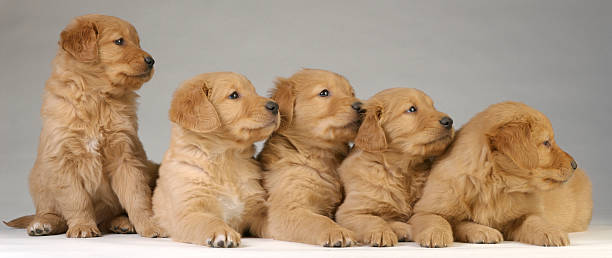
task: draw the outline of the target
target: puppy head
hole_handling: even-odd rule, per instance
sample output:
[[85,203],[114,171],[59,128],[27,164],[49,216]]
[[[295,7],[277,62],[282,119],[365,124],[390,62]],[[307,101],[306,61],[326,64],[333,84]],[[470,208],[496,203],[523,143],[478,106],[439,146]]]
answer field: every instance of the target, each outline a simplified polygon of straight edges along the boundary
[[522,103],[506,102],[491,106],[485,111],[491,116],[491,120],[498,119],[502,121],[491,128],[487,134],[491,151],[497,167],[508,173],[516,175],[529,181],[531,185],[541,190],[548,190],[565,182],[570,179],[577,166],[577,164],[572,157],[561,149],[554,140],[554,131],[548,118],[538,111]]
[[269,99],[258,95],[250,81],[242,75],[229,72],[218,72],[199,75],[183,83],[177,90],[174,95],[169,113],[170,120],[188,130],[201,134],[210,134],[225,138],[240,144],[249,144],[267,138],[272,132],[278,128],[280,119],[277,104]]
[[348,81],[343,76],[329,71],[312,69],[303,69],[289,78],[278,78],[275,88],[272,92],[272,99],[279,104],[282,121],[280,130],[289,133],[304,135],[322,140],[347,142],[353,140],[359,125],[361,106],[361,102],[355,98],[354,90]]
[[125,87],[131,90],[139,89],[143,83],[151,79],[153,72],[153,59],[148,53],[141,49],[138,35],[134,27],[129,23],[116,17],[92,14],[75,18],[61,33],[59,42],[60,50],[66,53],[68,57],[86,67],[88,72],[99,71],[108,78],[115,87]]
[[454,136],[453,121],[449,116],[435,109],[433,102],[430,97],[420,90],[405,88],[395,88],[382,91],[368,100],[365,107],[366,111],[365,117],[355,140],[355,144],[358,148],[368,151],[375,152],[389,150],[397,151],[414,156],[430,157],[440,155],[450,144]]

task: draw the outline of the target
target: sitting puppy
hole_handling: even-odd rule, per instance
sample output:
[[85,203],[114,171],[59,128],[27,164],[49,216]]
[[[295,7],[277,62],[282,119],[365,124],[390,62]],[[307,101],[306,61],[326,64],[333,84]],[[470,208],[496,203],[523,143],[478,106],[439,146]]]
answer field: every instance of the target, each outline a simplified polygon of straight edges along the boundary
[[267,138],[279,125],[278,105],[269,99],[257,95],[250,81],[243,76],[235,73],[223,72],[202,74],[183,83],[175,92],[169,113],[170,120],[173,122],[170,146],[165,155],[160,170],[160,174],[154,194],[153,205],[156,219],[175,241],[206,245],[213,247],[236,247],[240,245],[240,234],[248,232],[256,236],[262,236],[265,222],[265,192],[261,185],[261,169],[257,161],[253,158],[255,150],[253,143]]
[[344,161],[338,170],[344,187],[346,197],[336,214],[337,222],[356,233],[359,242],[376,247],[395,246],[397,242],[410,240],[410,227],[406,223],[412,214],[412,207],[421,195],[430,167],[432,158],[443,153],[454,137],[453,122],[447,115],[436,110],[431,99],[419,89],[396,88],[382,91],[371,98],[366,105],[366,115],[355,140],[355,147]]
[[[95,237],[108,230],[123,233],[138,232],[141,236],[153,237],[165,234],[153,223],[151,205],[151,189],[157,176],[157,165],[147,160],[146,154],[138,137],[136,90],[152,78],[154,59],[140,48],[140,40],[134,27],[127,22],[115,17],[100,15],[86,15],[75,18],[61,33],[58,52],[53,62],[53,72],[46,84],[41,113],[43,122],[37,158],[29,176],[30,192],[36,208],[36,215],[22,217],[6,224],[15,227],[26,227],[30,235],[44,235],[66,233],[68,237]],[[130,220],[124,214],[126,210]]]
[[343,199],[341,186],[336,170],[349,151],[348,143],[354,139],[359,125],[361,104],[355,97],[353,88],[345,78],[337,74],[325,70],[304,69],[287,79],[279,78],[271,98],[279,104],[282,119],[280,129],[271,136],[258,157],[264,169],[264,186],[268,192],[268,228],[269,236],[278,240],[292,241],[334,247],[350,246],[356,243],[352,232],[336,224],[332,219],[336,209]]
[[523,103],[505,102],[491,106],[471,119],[458,133],[455,141],[446,153],[434,165],[421,198],[415,206],[415,214],[410,220],[415,242],[426,247],[442,247],[450,245],[453,240],[472,243],[497,243],[507,239],[540,246],[564,246],[569,244],[568,232],[585,231],[591,219],[592,201],[590,181],[582,170],[577,170],[577,165],[573,158],[557,146],[551,124],[543,114]]

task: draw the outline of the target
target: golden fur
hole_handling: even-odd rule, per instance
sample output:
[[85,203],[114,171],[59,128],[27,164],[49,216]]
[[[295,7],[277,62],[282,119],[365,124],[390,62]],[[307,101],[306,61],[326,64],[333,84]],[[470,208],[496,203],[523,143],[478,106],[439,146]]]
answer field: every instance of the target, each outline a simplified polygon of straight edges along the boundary
[[[259,96],[250,82],[242,75],[226,72],[201,74],[183,83],[175,92],[169,113],[170,120],[173,122],[170,146],[165,155],[160,168],[160,173],[153,199],[153,205],[156,219],[162,227],[168,231],[173,240],[215,247],[237,247],[240,243],[240,234],[248,232],[255,236],[262,236],[265,222],[265,192],[261,184],[261,169],[257,161],[253,158],[255,150],[253,143],[265,139],[278,127],[280,119],[277,105],[269,99]],[[235,91],[237,98],[230,98]]]
[[[355,146],[338,170],[345,192],[346,197],[336,214],[337,222],[356,233],[358,242],[377,247],[395,246],[398,241],[411,241],[410,226],[406,223],[412,214],[412,207],[421,195],[433,158],[441,154],[451,142],[454,135],[452,121],[447,115],[436,110],[431,99],[419,89],[395,88],[382,91],[368,100],[365,107],[366,115],[355,140]],[[414,112],[409,111],[414,107]]]
[[[66,233],[68,237],[91,237],[100,235],[98,223],[103,231],[110,230],[121,233],[137,231],[141,236],[153,237],[165,234],[152,222],[151,191],[157,172],[157,165],[147,160],[146,154],[138,137],[136,91],[154,75],[152,65],[147,65],[144,59],[150,55],[140,48],[138,35],[134,27],[127,22],[115,17],[99,15],[85,15],[74,19],[61,33],[58,52],[53,62],[53,72],[46,84],[41,113],[43,123],[37,157],[29,178],[30,192],[36,208],[36,215],[23,217],[7,224],[11,226],[26,227],[29,235],[42,235]],[[114,41],[120,38],[124,39],[119,46]],[[123,214],[127,210],[129,221]]]
[[555,142],[553,130],[549,120],[540,112],[522,103],[504,102],[491,106],[471,119],[457,134],[455,141],[446,153],[433,166],[422,197],[415,206],[415,214],[410,220],[415,242],[427,247],[442,247],[450,245],[453,240],[474,243],[498,243],[504,239],[545,246],[563,246],[569,244],[568,232],[585,231],[591,219],[592,207],[591,184],[585,173],[577,167],[572,157],[559,148]]
[[271,136],[258,157],[264,169],[264,186],[268,192],[268,228],[269,236],[275,239],[334,247],[355,245],[352,232],[336,224],[332,219],[336,209],[342,200],[342,189],[336,170],[349,151],[348,143],[354,139],[357,130],[361,103],[355,98],[353,88],[345,78],[329,71],[310,69],[303,69],[287,79],[279,78],[275,89],[272,93],[272,98],[279,104],[282,120],[280,129]]

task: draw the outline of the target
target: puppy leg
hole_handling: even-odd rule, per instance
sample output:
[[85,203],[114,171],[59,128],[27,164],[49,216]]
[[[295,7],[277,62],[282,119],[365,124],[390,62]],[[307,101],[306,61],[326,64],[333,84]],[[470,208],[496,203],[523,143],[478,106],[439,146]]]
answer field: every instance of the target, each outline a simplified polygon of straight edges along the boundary
[[570,244],[568,233],[551,224],[541,217],[536,215],[530,215],[523,220],[516,228],[508,231],[508,239],[534,245],[547,246],[566,246]]
[[488,244],[494,244],[499,243],[503,241],[503,237],[501,233],[496,229],[486,226],[469,221],[462,221],[453,226],[453,234],[456,241],[461,242],[469,243]]
[[230,248],[240,246],[241,238],[240,234],[233,229],[222,220],[212,214],[196,212],[191,212],[191,213],[181,217],[174,224],[175,226],[172,232],[171,238],[176,241],[203,245],[207,245],[211,247],[225,247]]
[[448,221],[439,215],[418,213],[411,217],[408,224],[412,226],[414,241],[421,245],[423,247],[446,247],[451,245],[453,241],[453,234],[451,226]]
[[392,228],[393,232],[397,235],[399,243],[400,242],[407,242],[412,241],[412,229],[411,225],[408,224],[403,222],[397,221],[390,221],[392,222],[388,222],[389,226]]
[[353,232],[337,224],[328,217],[316,213],[310,210],[303,208],[298,208],[291,210],[285,210],[284,207],[275,207],[274,210],[270,210],[269,224],[272,237],[279,240],[292,241],[318,245],[326,247],[347,247],[356,244]]
[[[130,146],[127,144],[118,144],[117,148],[109,149],[107,153],[111,154],[109,168],[112,172],[111,177],[111,187],[116,194],[122,206],[126,210],[130,220],[133,223],[137,233],[145,237],[163,237],[167,235],[153,220],[151,199],[150,176],[146,170],[147,166],[143,163],[145,159],[133,155],[129,148]],[[112,155],[121,155],[116,157]]]
[[61,186],[57,192],[58,200],[64,200],[58,203],[62,214],[67,221],[68,229],[66,233],[67,237],[78,238],[99,237],[101,233],[97,226],[94,209],[90,197],[76,179],[75,182]]

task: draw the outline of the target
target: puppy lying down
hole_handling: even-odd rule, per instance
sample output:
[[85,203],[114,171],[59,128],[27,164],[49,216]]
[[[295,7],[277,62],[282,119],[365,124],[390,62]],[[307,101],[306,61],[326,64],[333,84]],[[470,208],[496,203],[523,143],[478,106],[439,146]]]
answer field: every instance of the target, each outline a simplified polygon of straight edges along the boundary
[[277,240],[293,241],[332,247],[349,246],[355,244],[352,232],[336,224],[332,218],[343,197],[341,185],[336,170],[349,151],[348,143],[354,139],[359,124],[361,104],[355,97],[353,88],[345,78],[333,72],[311,69],[305,69],[286,79],[280,78],[272,95],[273,99],[279,104],[282,120],[280,129],[269,138],[259,156],[265,171],[265,187],[269,194],[267,202],[269,208],[268,227],[269,236]]
[[431,164],[431,159],[443,153],[454,137],[453,122],[447,115],[436,110],[431,99],[420,90],[404,88],[386,89],[372,97],[365,105],[366,115],[355,140],[355,146],[338,170],[345,192],[345,199],[335,215],[339,224],[355,232],[359,242],[377,247],[394,246],[399,241],[411,241],[411,230],[407,222],[412,213],[412,207],[421,195]]
[[592,209],[591,183],[584,172],[577,168],[577,163],[556,144],[550,121],[540,112],[522,103],[504,102],[491,106],[471,119],[458,133],[454,142],[446,153],[434,164],[421,198],[415,206],[415,214],[410,220],[415,242],[426,247],[445,247],[456,241],[474,243],[499,243],[504,239],[545,246],[562,246],[569,245],[568,232],[585,231],[591,219]]
[[219,247],[236,247],[240,245],[240,235],[247,232],[255,236],[263,236],[266,210],[264,206],[265,192],[261,185],[261,170],[259,164],[253,157],[255,149],[253,143],[268,137],[279,125],[278,105],[269,99],[259,96],[250,82],[242,75],[226,72],[201,74],[183,83],[174,94],[169,114],[172,125],[171,141],[160,168],[160,174],[154,194],[153,203],[155,218],[163,228],[167,230],[171,238],[176,241]]

